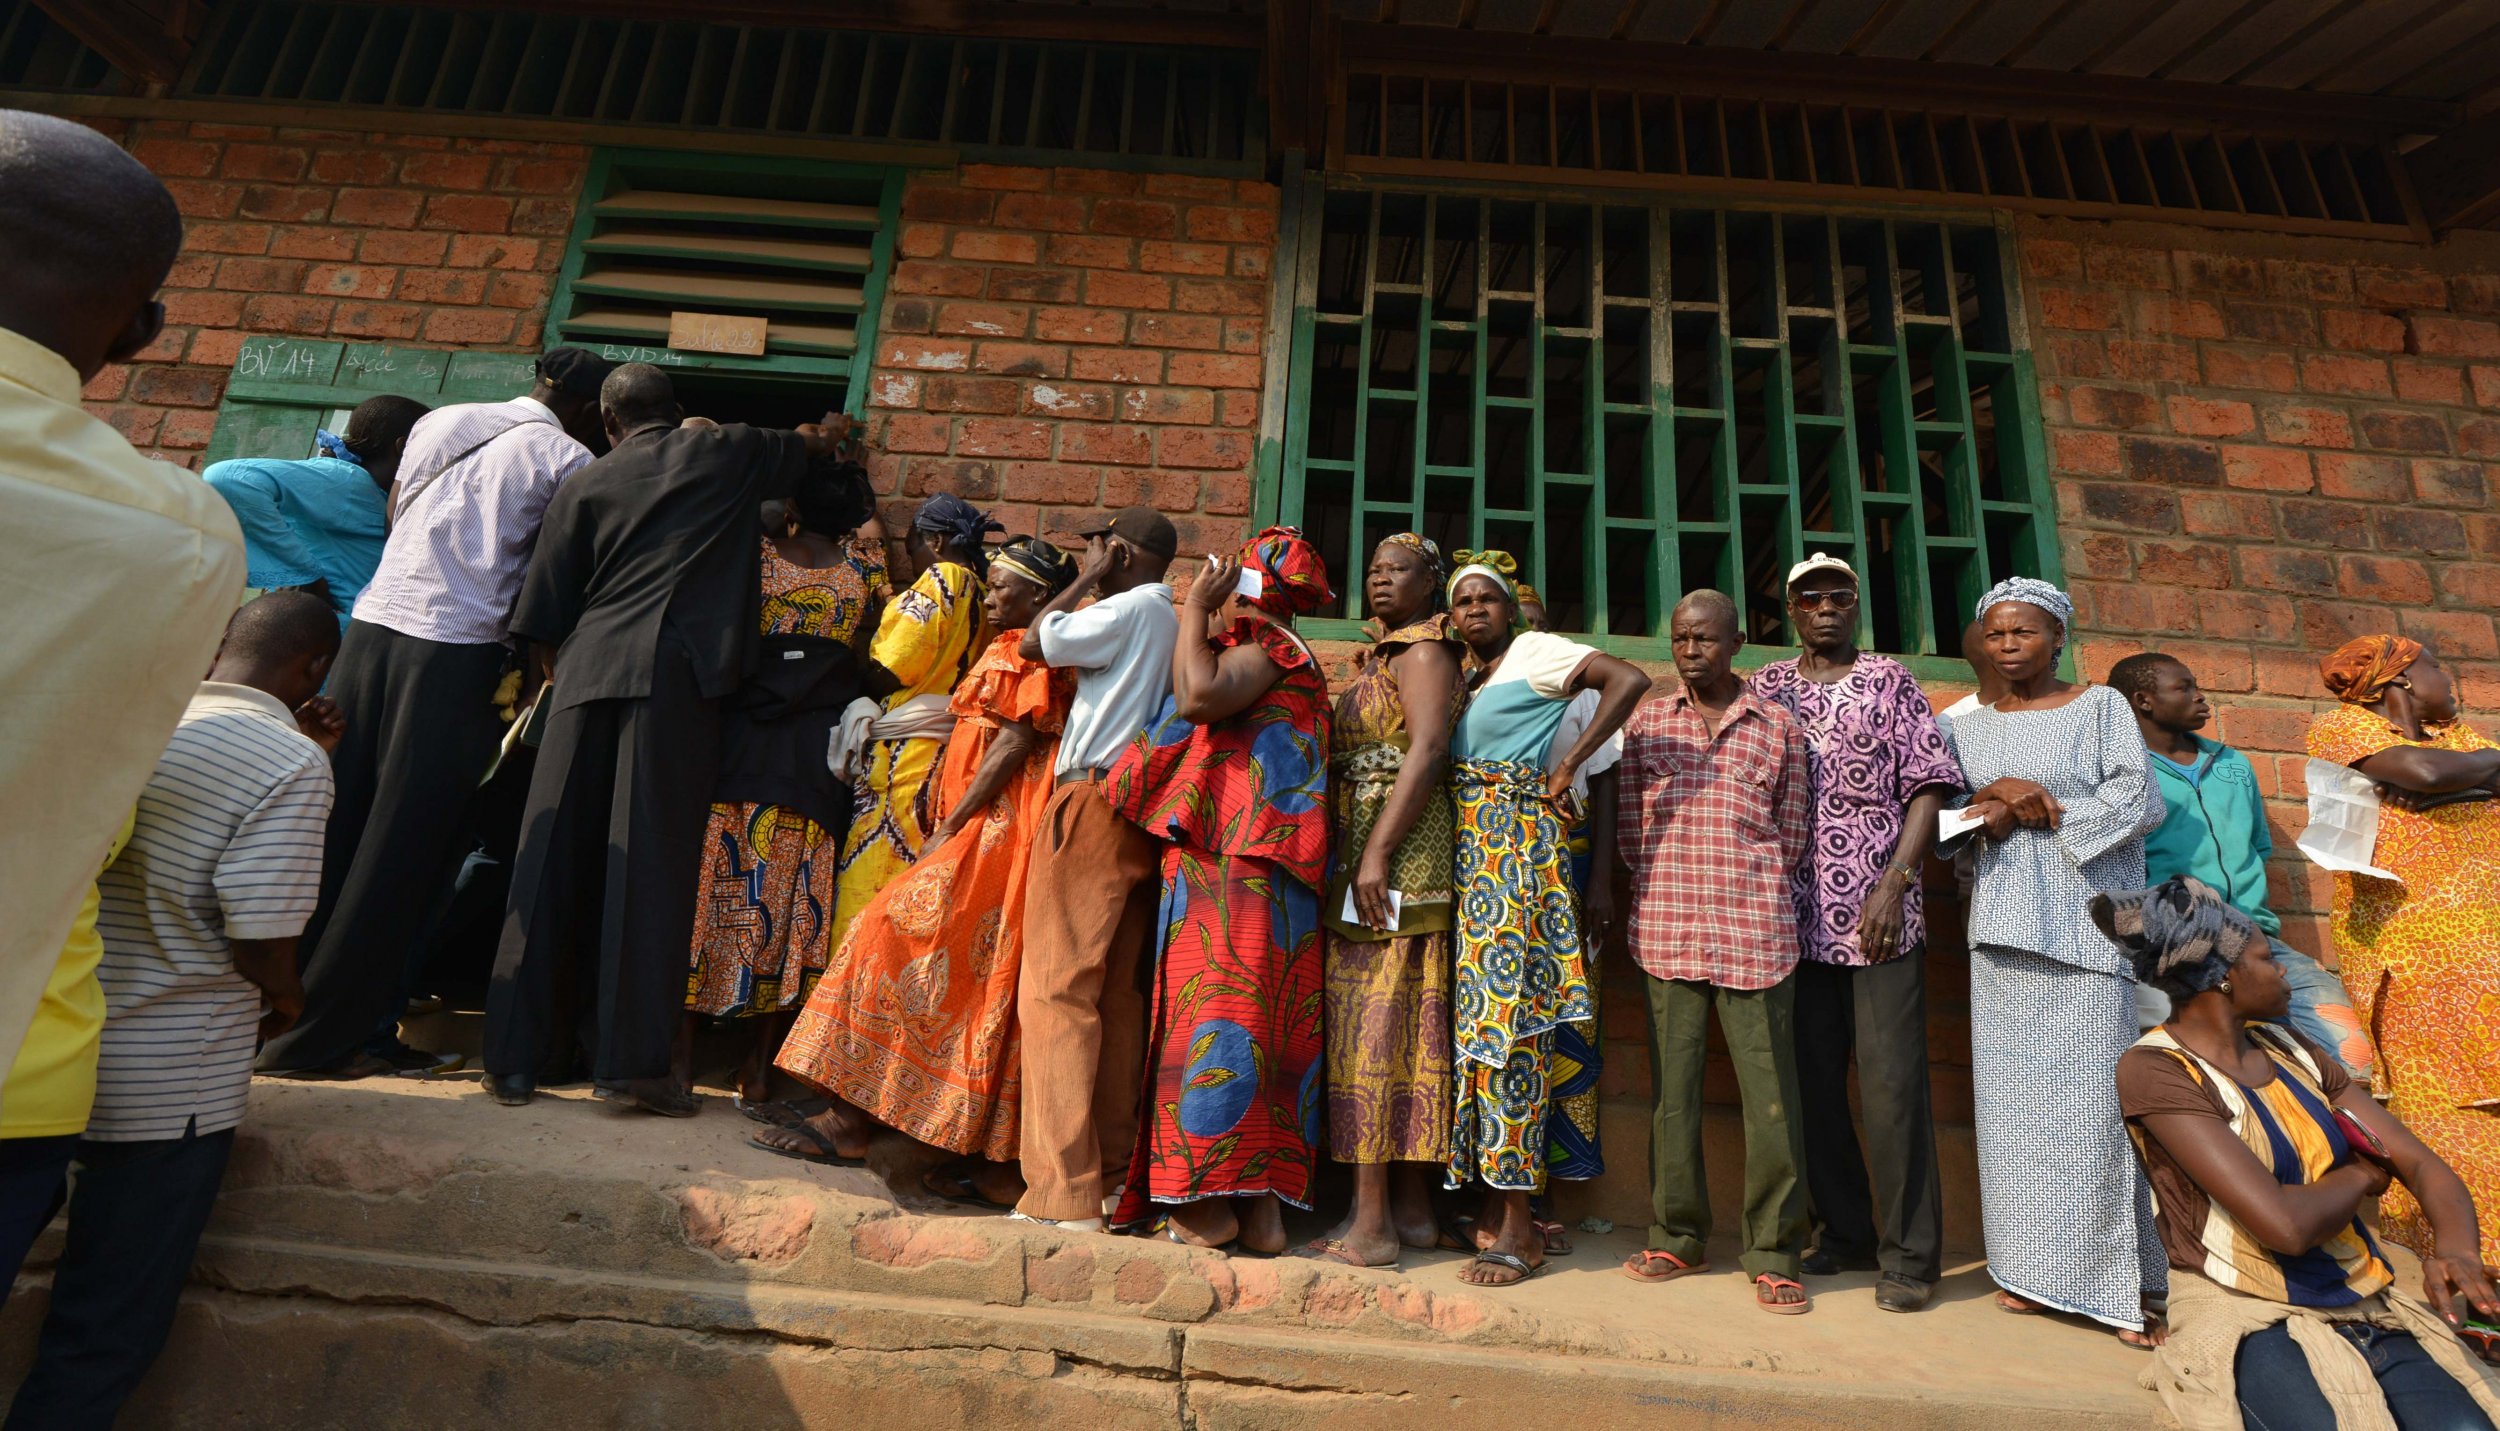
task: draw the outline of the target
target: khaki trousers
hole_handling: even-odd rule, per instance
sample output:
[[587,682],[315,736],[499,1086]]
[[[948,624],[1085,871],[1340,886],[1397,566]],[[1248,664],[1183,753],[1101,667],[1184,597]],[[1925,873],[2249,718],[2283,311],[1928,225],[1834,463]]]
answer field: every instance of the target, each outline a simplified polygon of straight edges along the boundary
[[1060,1221],[1100,1218],[1104,1194],[1125,1176],[1137,1133],[1146,1021],[1140,964],[1158,908],[1161,844],[1108,806],[1098,781],[1073,779],[1057,788],[1044,808],[1028,868],[1018,1004],[1022,1049],[1021,1164],[1028,1188],[1017,1209],[1028,1217]]

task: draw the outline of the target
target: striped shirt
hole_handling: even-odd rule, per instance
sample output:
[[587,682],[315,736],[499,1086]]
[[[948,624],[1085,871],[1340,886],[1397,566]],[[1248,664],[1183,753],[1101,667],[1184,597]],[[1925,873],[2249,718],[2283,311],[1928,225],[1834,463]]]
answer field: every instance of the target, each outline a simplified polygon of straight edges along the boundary
[[505,402],[456,405],[436,410],[418,421],[409,436],[399,471],[396,509],[378,567],[353,607],[353,619],[409,636],[447,644],[478,645],[503,642],[548,502],[561,482],[591,459],[591,452],[565,432],[550,410],[530,397]]
[[107,1142],[178,1139],[195,1117],[200,1135],[238,1125],[244,1109],[262,1006],[260,991],[235,970],[229,940],[283,939],[301,934],[317,900],[325,829],[335,790],[328,760],[277,699],[252,687],[204,681],[140,796],[132,839],[99,881],[104,958],[98,972],[108,1003],[96,1100],[86,1137]]

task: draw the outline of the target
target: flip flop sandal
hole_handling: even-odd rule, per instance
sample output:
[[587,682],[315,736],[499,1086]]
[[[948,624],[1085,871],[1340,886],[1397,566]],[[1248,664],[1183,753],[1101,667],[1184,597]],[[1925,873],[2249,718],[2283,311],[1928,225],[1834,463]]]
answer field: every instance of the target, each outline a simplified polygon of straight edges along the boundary
[[1569,1255],[1574,1249],[1570,1240],[1567,1227],[1559,1221],[1544,1221],[1532,1220],[1532,1227],[1541,1235],[1546,1253],[1550,1256]]
[[751,1137],[747,1140],[750,1146],[793,1160],[837,1167],[865,1167],[865,1157],[851,1157],[840,1154],[834,1140],[803,1122],[783,1130],[798,1135],[815,1145],[815,1151],[779,1146],[765,1141],[760,1137]]
[[[1148,1236],[1159,1236],[1174,1245],[1193,1250],[1204,1250],[1233,1256],[1237,1250],[1237,1239],[1213,1246],[1186,1240],[1177,1226],[1164,1217],[1149,1231]],[[1274,1255],[1243,1252],[1240,1255],[1263,1256]]]
[[1472,1230],[1475,1220],[1471,1217],[1462,1216],[1452,1218],[1439,1226],[1435,1249],[1466,1252],[1471,1254],[1479,1250],[1472,1237]]
[[[1705,1273],[1710,1270],[1708,1262],[1688,1263],[1671,1253],[1653,1249],[1645,1249],[1620,1266],[1619,1270],[1628,1278],[1646,1283],[1663,1283],[1687,1276]],[[1666,1264],[1666,1270],[1654,1270],[1660,1262]]]
[[753,1121],[776,1127],[789,1127],[824,1112],[830,1105],[829,1101],[819,1098],[772,1100],[749,1102],[741,1096],[733,1096],[733,1106],[739,1113]]
[[1321,1238],[1306,1244],[1292,1254],[1298,1258],[1329,1262],[1351,1267],[1378,1270],[1399,1270],[1399,1261],[1395,1258],[1385,1263],[1366,1262],[1348,1242],[1333,1238]]
[[1758,1308],[1777,1315],[1798,1315],[1811,1311],[1812,1301],[1810,1296],[1795,1302],[1774,1301],[1766,1293],[1775,1296],[1778,1292],[1793,1288],[1801,1293],[1805,1290],[1801,1282],[1780,1275],[1766,1272],[1754,1278]]
[[1504,1267],[1517,1272],[1518,1276],[1502,1282],[1469,1282],[1464,1285],[1487,1288],[1514,1286],[1533,1278],[1546,1264],[1530,1264],[1524,1259],[1511,1254],[1486,1249],[1476,1252],[1474,1264]]

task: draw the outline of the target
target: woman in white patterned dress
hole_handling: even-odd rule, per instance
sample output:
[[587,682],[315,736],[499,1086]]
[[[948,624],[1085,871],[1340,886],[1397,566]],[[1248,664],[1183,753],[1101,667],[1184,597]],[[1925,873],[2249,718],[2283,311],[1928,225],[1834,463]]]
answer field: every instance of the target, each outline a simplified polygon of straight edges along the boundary
[[2081,687],[2057,678],[2056,661],[2072,617],[2071,601],[2049,583],[2015,577],[1993,588],[1979,605],[1986,656],[2008,684],[2004,696],[1951,722],[1947,737],[1967,782],[1969,814],[1980,817],[1977,881],[1970,906],[1972,1065],[1983,1220],[1991,1275],[2007,1312],[2072,1312],[2106,1323],[2133,1345],[2156,1344],[2168,1272],[2144,1183],[2120,1119],[2113,1078],[2118,1059],[2136,1040],[2135,983],[2127,959],[2088,919],[2093,894],[2142,887],[2145,837],[2165,813],[2129,703],[2107,687]]

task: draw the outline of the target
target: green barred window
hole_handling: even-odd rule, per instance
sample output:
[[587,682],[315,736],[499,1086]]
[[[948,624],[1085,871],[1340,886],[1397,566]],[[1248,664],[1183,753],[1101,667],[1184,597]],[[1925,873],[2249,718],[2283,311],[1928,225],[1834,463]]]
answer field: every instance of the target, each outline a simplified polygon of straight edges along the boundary
[[1727,210],[1615,198],[1308,190],[1295,307],[1293,378],[1278,519],[1308,528],[1348,590],[1346,618],[1362,616],[1359,573],[1379,537],[1413,528],[1450,547],[1509,549],[1545,598],[1554,624],[1635,656],[1662,653],[1667,613],[1683,591],[1714,586],[1737,597],[1756,643],[1792,645],[1781,588],[1786,568],[1809,550],[1844,556],[1865,578],[1860,637],[1868,648],[1910,655],[1957,652],[1965,615],[1989,583],[2011,573],[2057,576],[2057,555],[2030,361],[2022,349],[2003,236],[1990,225],[1919,218]]

